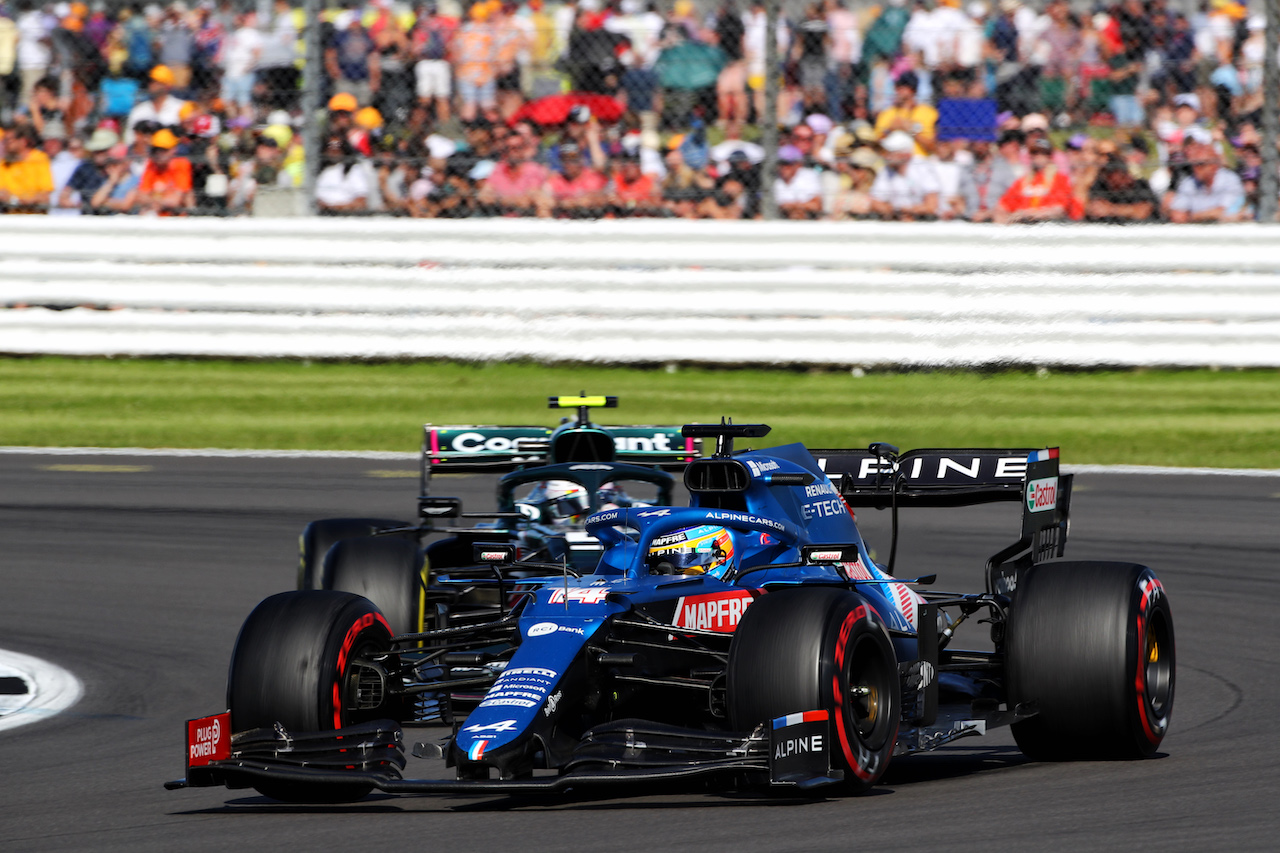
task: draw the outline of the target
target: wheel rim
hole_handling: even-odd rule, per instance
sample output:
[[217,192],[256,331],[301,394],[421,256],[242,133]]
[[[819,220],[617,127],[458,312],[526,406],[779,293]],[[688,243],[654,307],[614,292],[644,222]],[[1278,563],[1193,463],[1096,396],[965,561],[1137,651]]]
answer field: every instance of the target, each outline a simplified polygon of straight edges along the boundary
[[1158,610],[1152,617],[1147,627],[1145,647],[1141,664],[1144,668],[1144,681],[1147,702],[1155,717],[1160,718],[1164,717],[1168,709],[1172,694],[1174,658],[1174,650],[1169,634],[1168,623]]
[[850,651],[847,681],[850,701],[847,706],[852,719],[853,727],[861,741],[874,750],[887,738],[891,722],[889,710],[891,691],[893,687],[891,676],[882,651],[873,637],[863,636],[857,640]]

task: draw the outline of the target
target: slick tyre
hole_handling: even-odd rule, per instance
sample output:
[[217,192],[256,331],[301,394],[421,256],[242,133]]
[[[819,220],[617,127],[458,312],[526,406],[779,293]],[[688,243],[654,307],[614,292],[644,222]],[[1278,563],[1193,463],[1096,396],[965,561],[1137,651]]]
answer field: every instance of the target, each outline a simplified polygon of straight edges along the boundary
[[[258,605],[244,623],[237,638],[228,677],[227,698],[233,732],[273,726],[277,721],[289,731],[308,732],[332,730],[390,715],[382,706],[353,709],[361,667],[351,665],[362,656],[390,650],[391,629],[371,601],[352,594],[332,591],[292,591],[271,596]],[[373,788],[367,784],[333,785],[298,782],[262,781],[254,786],[262,795],[287,802],[347,802],[364,798]]]
[[1176,669],[1174,629],[1168,596],[1154,573],[1145,566],[1126,563],[1066,562],[1037,565],[1021,574],[1008,622],[1006,646],[1007,685],[1010,708],[1024,702],[1038,709],[1038,714],[1011,726],[1017,744],[1027,756],[1037,760],[1122,759],[1142,758],[1155,752],[1168,730],[1173,704]]
[[423,631],[425,615],[425,594],[428,578],[428,566],[422,550],[414,542],[403,538],[378,536],[344,539],[333,545],[325,556],[322,572],[322,588],[354,593],[371,600],[385,617],[395,635]]
[[733,729],[745,732],[784,714],[827,709],[831,720],[833,767],[843,770],[849,793],[863,791],[875,784],[886,769],[895,745],[900,713],[900,689],[896,657],[886,629],[875,609],[858,593],[832,588],[801,588],[768,593],[757,599],[744,613],[731,644],[726,683],[729,718]]
[[389,519],[369,518],[335,518],[314,521],[307,525],[299,539],[299,565],[297,579],[297,590],[321,589],[321,568],[325,554],[338,541],[349,538],[369,536],[380,530],[411,526],[404,522]]

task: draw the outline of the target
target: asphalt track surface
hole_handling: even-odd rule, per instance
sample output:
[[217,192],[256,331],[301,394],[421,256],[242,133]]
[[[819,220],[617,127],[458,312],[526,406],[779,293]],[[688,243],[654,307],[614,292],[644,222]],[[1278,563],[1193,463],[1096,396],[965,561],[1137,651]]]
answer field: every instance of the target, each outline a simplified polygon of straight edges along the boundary
[[[1280,478],[1078,475],[1068,557],[1144,561],[1157,569],[1172,599],[1179,662],[1173,727],[1157,758],[1138,762],[1042,764],[1025,761],[1005,729],[930,754],[895,761],[874,793],[853,799],[774,798],[683,789],[552,797],[376,797],[345,807],[284,807],[251,792],[214,788],[166,792],[161,783],[181,776],[184,720],[223,709],[226,667],[240,623],[260,598],[294,586],[297,534],[309,519],[339,515],[406,516],[417,488],[412,463],[346,459],[230,459],[0,456],[0,647],[45,658],[76,673],[86,688],[80,704],[55,718],[0,733],[0,850],[230,850],[259,844],[278,849],[815,851],[840,849],[1019,850],[1277,849],[1277,709],[1280,705],[1280,637],[1277,633]],[[907,515],[899,574],[939,572],[939,589],[979,590],[983,559],[1016,536],[1017,514],[1012,504],[953,511],[923,510]],[[492,478],[437,479],[436,493],[459,493],[472,509],[491,507]],[[860,521],[869,540],[887,551],[885,513],[867,512]],[[415,776],[445,772],[440,762],[413,762]]]

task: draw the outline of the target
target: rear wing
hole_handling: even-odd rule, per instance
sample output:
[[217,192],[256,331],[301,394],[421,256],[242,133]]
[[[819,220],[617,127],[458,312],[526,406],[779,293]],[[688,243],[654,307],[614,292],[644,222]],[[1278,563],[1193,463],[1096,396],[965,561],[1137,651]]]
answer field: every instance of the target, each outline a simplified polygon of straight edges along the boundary
[[840,490],[850,507],[888,508],[892,505],[936,507],[959,506],[1019,499],[1031,449],[917,449],[900,454],[890,445],[876,444],[865,450],[810,450],[819,466]]
[[[701,454],[701,440],[681,436],[681,427],[640,425],[576,427],[566,430],[537,426],[437,426],[429,424],[424,426],[423,469],[430,472],[461,471],[505,472],[529,465],[571,461],[591,462],[614,461],[657,466],[666,469],[681,469],[687,462]],[[592,458],[571,458],[587,452]]]
[[896,509],[903,507],[955,507],[1003,501],[1022,501],[1022,523],[1020,539],[988,560],[988,591],[1013,595],[1017,571],[1042,560],[1063,555],[1068,532],[1072,475],[1059,474],[1059,449],[920,449],[900,453],[890,445],[874,444],[865,450],[811,450],[820,468],[826,472],[850,507],[892,508],[895,512],[894,533],[896,546]]

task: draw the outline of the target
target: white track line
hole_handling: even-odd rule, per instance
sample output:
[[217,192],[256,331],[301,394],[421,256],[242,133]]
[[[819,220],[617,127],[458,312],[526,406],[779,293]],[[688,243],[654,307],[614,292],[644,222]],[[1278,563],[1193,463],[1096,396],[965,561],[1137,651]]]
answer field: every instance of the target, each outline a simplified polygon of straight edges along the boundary
[[[0,446],[0,455],[99,456],[255,458],[367,459],[371,460],[416,461],[420,459],[420,454],[411,452],[362,451],[263,450],[154,448],[37,447],[19,446]],[[1280,469],[1251,469],[1122,465],[1063,464],[1062,473],[1143,475],[1179,475],[1245,477],[1280,477]]]
[[83,691],[82,683],[69,671],[36,657],[0,649],[0,675],[21,677],[26,683],[30,692],[22,696],[4,697],[0,699],[14,699],[12,703],[0,705],[0,731],[47,719],[71,707],[81,698]]

